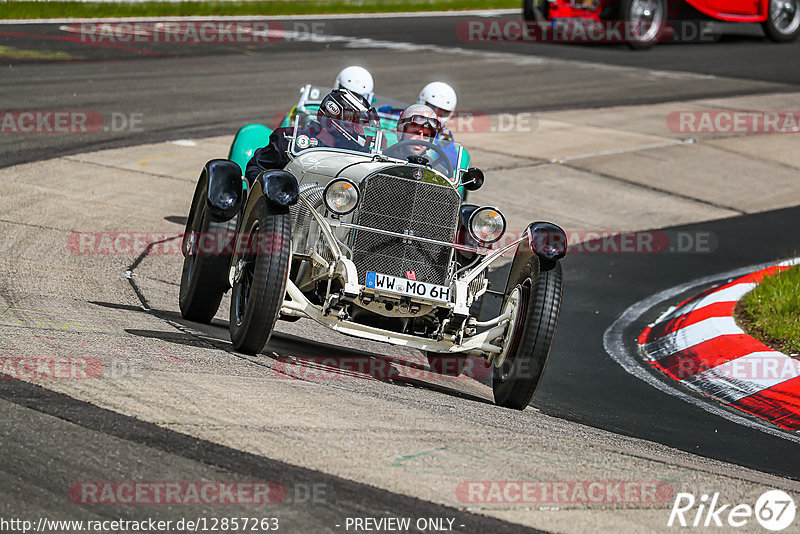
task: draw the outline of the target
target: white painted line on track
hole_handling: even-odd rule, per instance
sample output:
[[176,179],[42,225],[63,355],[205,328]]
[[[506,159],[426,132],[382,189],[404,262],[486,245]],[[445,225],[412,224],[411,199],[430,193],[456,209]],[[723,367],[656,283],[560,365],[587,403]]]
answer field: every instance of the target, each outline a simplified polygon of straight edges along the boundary
[[[689,394],[661,380],[645,368],[642,361],[627,351],[624,336],[626,328],[633,323],[645,312],[660,303],[674,298],[678,295],[695,287],[711,283],[719,280],[736,278],[761,269],[774,265],[773,261],[700,278],[660,292],[636,303],[627,308],[623,313],[604,333],[603,342],[606,351],[625,371],[658,390],[669,395],[674,396],[707,412],[737,424],[763,432],[767,434],[800,444],[800,435],[778,429],[720,407],[711,402]],[[797,263],[800,259],[789,260]]]
[[20,19],[6,19],[0,20],[0,25],[31,24],[93,23],[110,22],[119,22],[200,21],[247,21],[270,20],[332,20],[390,18],[450,17],[470,16],[490,18],[513,14],[520,14],[521,9],[499,9],[497,10],[429,11],[409,12],[375,13],[333,14],[280,15],[218,16],[178,16],[144,17],[83,18]]
[[[347,48],[382,49],[409,52],[426,52],[476,58],[489,62],[503,62],[519,66],[542,65],[566,66],[589,70],[611,70],[639,74],[643,71],[654,75],[676,79],[710,79],[716,76],[682,71],[657,71],[625,66],[607,65],[588,61],[565,59],[555,59],[527,54],[504,52],[494,52],[485,50],[397,41],[391,41],[302,31],[266,30],[252,33],[280,39],[326,44],[341,43]],[[685,139],[672,141],[617,151],[609,151],[608,154],[622,153],[629,150],[639,150],[663,147],[681,144],[694,143],[695,139]],[[81,28],[61,25],[60,30],[75,33],[82,33]],[[113,21],[105,20],[94,20],[90,23],[100,25]],[[572,156],[573,160],[593,155]],[[174,20],[173,19],[154,19],[155,21]],[[256,20],[250,17],[242,20]],[[603,152],[596,155],[605,155]]]

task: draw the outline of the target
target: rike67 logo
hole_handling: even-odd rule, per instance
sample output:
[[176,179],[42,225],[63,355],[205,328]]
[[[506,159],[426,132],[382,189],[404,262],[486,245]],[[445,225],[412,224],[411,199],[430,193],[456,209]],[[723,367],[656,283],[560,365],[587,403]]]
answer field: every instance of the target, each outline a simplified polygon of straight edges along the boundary
[[782,531],[793,524],[796,513],[796,505],[791,496],[782,490],[770,490],[765,492],[756,500],[755,505],[725,503],[720,500],[720,494],[716,492],[712,495],[704,494],[698,499],[692,493],[677,493],[667,524],[668,527],[698,527],[702,528],[713,527],[745,527],[753,518],[765,529],[775,532]]

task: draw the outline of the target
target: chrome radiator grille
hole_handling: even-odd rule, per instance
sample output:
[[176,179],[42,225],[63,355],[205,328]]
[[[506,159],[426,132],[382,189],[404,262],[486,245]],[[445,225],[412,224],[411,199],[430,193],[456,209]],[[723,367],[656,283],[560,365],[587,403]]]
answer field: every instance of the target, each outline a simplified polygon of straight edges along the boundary
[[[453,243],[460,209],[460,197],[453,188],[384,174],[377,174],[366,179],[362,184],[362,198],[357,221],[359,225]],[[440,285],[446,285],[452,249],[446,246],[418,242],[356,229],[353,239],[353,260],[357,269],[360,283],[365,283],[366,272],[371,271],[406,278],[406,271],[414,271],[417,280]]]

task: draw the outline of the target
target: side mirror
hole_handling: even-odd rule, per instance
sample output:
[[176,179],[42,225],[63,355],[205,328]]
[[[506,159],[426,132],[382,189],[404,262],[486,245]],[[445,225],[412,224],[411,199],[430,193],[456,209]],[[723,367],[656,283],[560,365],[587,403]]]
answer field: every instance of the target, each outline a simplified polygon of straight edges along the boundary
[[484,174],[479,168],[472,167],[462,174],[461,182],[465,189],[469,191],[474,191],[480,189],[484,182]]

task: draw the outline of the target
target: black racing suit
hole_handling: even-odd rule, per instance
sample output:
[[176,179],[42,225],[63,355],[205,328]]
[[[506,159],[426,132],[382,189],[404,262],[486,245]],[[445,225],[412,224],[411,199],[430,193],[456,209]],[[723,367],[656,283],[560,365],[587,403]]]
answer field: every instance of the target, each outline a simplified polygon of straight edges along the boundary
[[[267,170],[283,169],[291,160],[287,154],[290,142],[284,136],[293,134],[293,127],[284,127],[275,129],[270,136],[268,145],[255,151],[246,168],[245,176],[250,187],[260,173]],[[318,140],[320,146],[328,146],[363,152],[366,148],[346,137],[330,126],[321,133],[322,127],[318,122],[312,122],[297,133],[314,138],[323,133],[329,140],[326,144]],[[353,135],[358,137],[358,133]]]
[[248,185],[251,186],[260,173],[266,170],[282,169],[289,163],[290,159],[287,154],[289,146],[289,142],[283,135],[291,135],[293,128],[291,127],[276,128],[270,136],[268,145],[257,150],[247,164],[245,175]]

